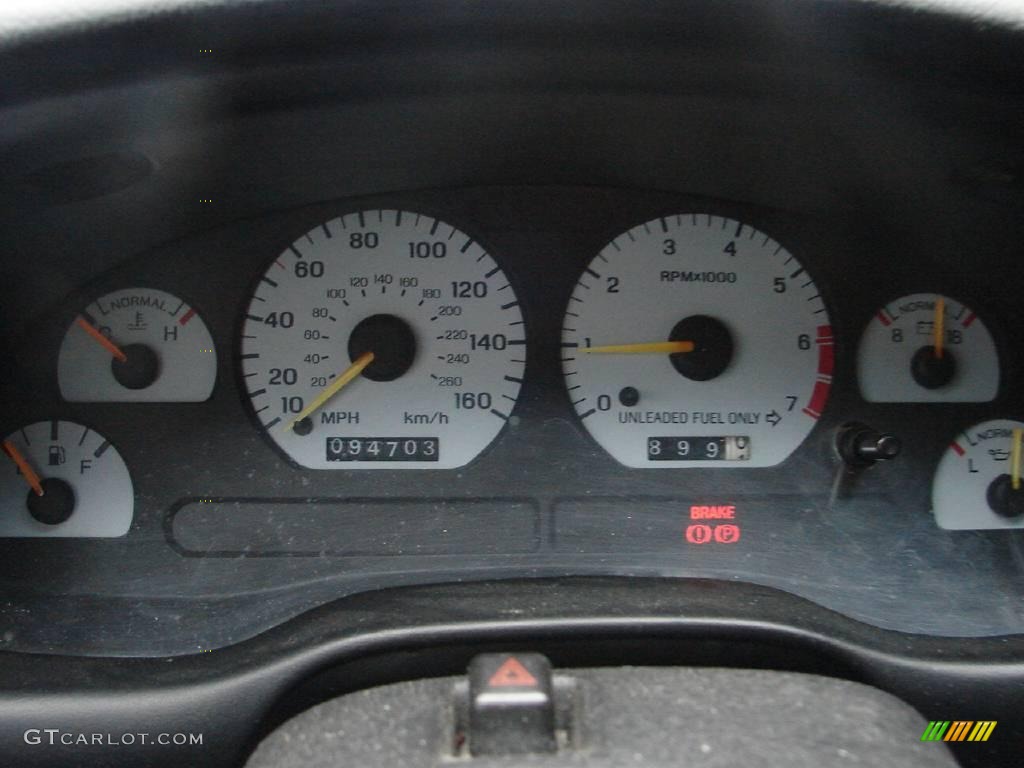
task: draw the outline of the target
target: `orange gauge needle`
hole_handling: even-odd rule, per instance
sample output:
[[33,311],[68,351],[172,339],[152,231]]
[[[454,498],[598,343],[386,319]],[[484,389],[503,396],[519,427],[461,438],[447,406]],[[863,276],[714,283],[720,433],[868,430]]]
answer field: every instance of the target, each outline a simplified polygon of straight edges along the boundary
[[1024,437],[1024,429],[1018,428],[1014,428],[1012,434],[1013,435],[1012,448],[1011,483],[1014,491],[1020,490],[1021,484],[1021,467],[1022,437]]
[[79,326],[115,358],[121,362],[127,362],[127,357],[122,350],[93,325],[86,320],[82,316],[78,316],[75,321]]
[[315,397],[313,401],[298,414],[285,426],[285,430],[291,430],[296,423],[307,417],[323,405],[338,392],[357,377],[375,360],[374,352],[366,352],[357,358],[354,362]]
[[695,345],[690,341],[668,341],[662,342],[613,345],[581,347],[576,351],[586,354],[672,354],[693,352]]
[[8,455],[18,468],[33,491],[40,497],[44,495],[44,491],[42,487],[40,478],[18,449],[10,441],[6,440],[2,443],[4,452]]
[[935,315],[933,325],[933,344],[934,354],[937,359],[941,359],[943,355],[944,331],[944,319],[945,315],[944,298],[938,297],[935,303]]

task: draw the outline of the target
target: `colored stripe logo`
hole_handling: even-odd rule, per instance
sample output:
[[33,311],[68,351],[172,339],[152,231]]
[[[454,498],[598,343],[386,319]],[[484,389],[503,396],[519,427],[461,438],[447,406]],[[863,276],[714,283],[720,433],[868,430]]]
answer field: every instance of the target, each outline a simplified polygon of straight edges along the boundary
[[957,742],[970,741],[977,742],[988,741],[998,721],[930,721],[921,737],[921,741],[936,741]]

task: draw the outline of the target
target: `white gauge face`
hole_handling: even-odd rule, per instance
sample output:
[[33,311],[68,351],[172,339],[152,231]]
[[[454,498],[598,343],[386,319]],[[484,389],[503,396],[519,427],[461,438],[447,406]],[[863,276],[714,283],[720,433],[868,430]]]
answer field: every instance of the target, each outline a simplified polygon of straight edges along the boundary
[[[72,402],[199,402],[209,399],[216,379],[217,363],[212,337],[200,316],[181,299],[162,291],[145,288],[132,288],[109,293],[89,305],[69,327],[59,351],[58,378],[62,397]],[[97,338],[97,332],[107,340],[107,344]]]
[[[1014,430],[1024,430],[1024,423],[1010,420],[991,420],[966,429],[951,443],[940,461],[932,486],[932,505],[937,524],[944,529],[959,530],[1024,528],[1024,483],[1021,479],[1021,456],[1014,448]],[[1014,475],[1018,478],[1015,488]]]
[[324,223],[299,238],[269,266],[248,306],[242,341],[242,373],[255,413],[273,440],[297,463],[315,469],[455,468],[469,463],[498,435],[516,403],[525,365],[525,332],[518,302],[503,272],[478,243],[450,225],[428,216],[393,209],[356,212]]
[[870,402],[988,402],[996,397],[1000,381],[999,362],[995,344],[985,325],[970,308],[952,299],[929,293],[920,293],[902,297],[879,310],[865,329],[858,352],[858,376],[863,397]]
[[765,234],[735,220],[704,214],[683,214],[654,219],[615,238],[588,265],[571,297],[563,325],[563,367],[570,398],[588,431],[617,461],[631,467],[756,467],[777,465],[789,456],[807,436],[827,403],[833,369],[833,336],[826,308],[813,281],[795,257]]
[[134,506],[133,486],[127,467],[116,449],[101,435],[79,424],[67,421],[52,420],[34,423],[6,436],[3,447],[4,466],[0,467],[0,537],[118,537],[127,534],[132,521]]

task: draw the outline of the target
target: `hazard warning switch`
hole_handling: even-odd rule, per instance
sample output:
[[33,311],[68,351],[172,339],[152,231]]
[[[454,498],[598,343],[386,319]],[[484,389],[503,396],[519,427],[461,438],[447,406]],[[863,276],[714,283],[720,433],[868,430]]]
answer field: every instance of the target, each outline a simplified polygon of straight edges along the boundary
[[555,752],[557,747],[555,731],[555,707],[550,663],[543,655],[532,653],[513,654],[482,654],[473,659],[469,667],[469,699],[468,746],[472,755],[492,755]]

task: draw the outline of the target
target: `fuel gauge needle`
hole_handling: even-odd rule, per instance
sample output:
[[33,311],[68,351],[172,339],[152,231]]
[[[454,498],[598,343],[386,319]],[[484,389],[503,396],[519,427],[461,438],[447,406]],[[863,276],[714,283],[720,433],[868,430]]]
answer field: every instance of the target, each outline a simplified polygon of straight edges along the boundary
[[292,419],[285,427],[285,431],[291,431],[296,423],[306,418],[322,406],[343,388],[356,378],[375,360],[374,352],[366,352],[358,357],[354,362],[315,397],[313,401]]
[[1012,452],[1011,475],[1011,486],[1014,491],[1020,490],[1021,484],[1021,472],[1022,436],[1024,436],[1024,429],[1018,428],[1014,428],[1012,434]]
[[39,475],[34,470],[18,449],[9,440],[5,440],[2,445],[4,451],[16,465],[28,484],[37,496],[43,497],[44,492]]
[[108,338],[97,328],[83,317],[79,315],[75,321],[84,331],[105,349],[115,358],[123,363],[127,361],[127,356],[117,345]]
[[668,341],[660,342],[580,347],[577,351],[584,354],[675,354],[692,352],[696,345],[691,341]]

